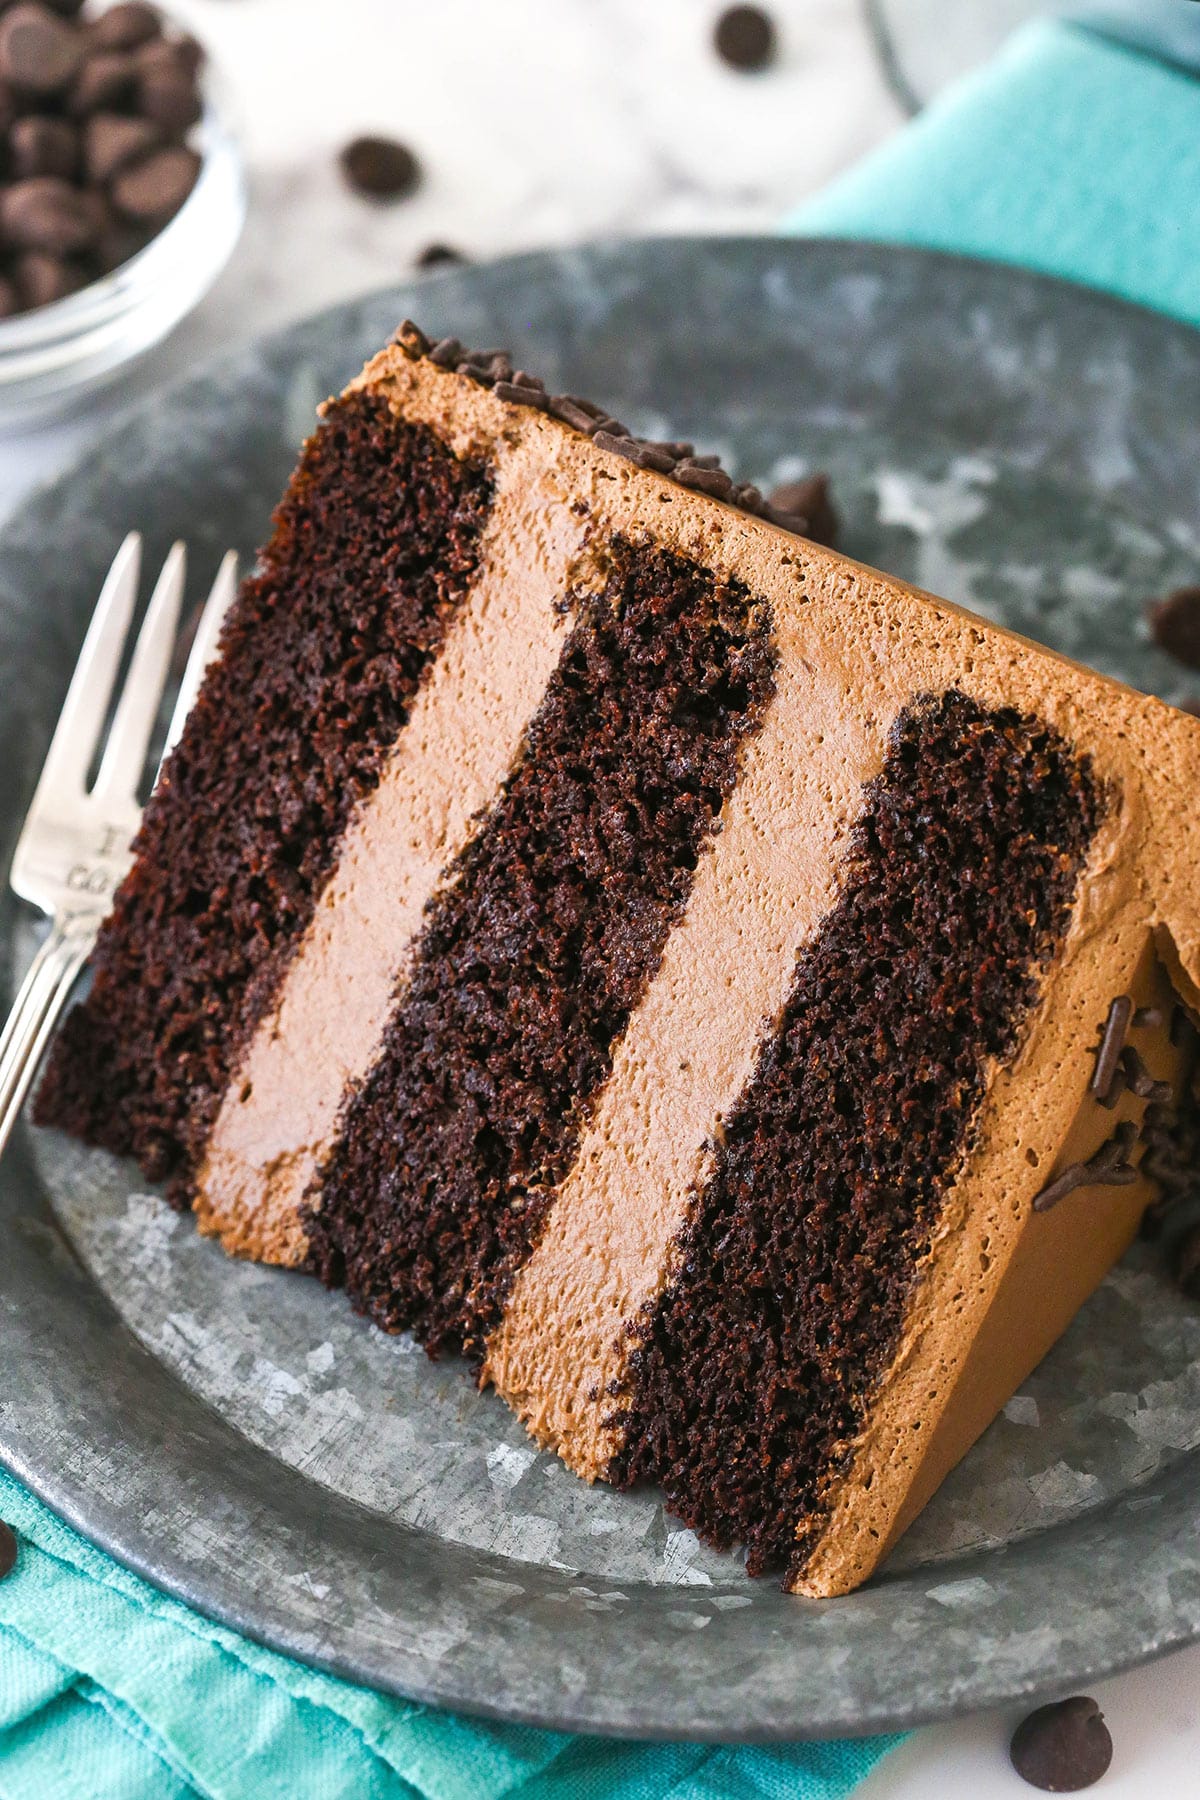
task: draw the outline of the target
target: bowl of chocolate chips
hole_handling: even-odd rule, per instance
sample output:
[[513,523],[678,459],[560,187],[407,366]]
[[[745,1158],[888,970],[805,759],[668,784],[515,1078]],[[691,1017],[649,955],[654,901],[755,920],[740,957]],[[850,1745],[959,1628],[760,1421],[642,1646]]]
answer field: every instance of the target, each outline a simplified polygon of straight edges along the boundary
[[202,46],[146,0],[120,0],[108,6],[86,0],[0,0],[0,424],[54,410],[114,373],[166,335],[206,292],[233,250],[246,212],[240,154],[216,104]]

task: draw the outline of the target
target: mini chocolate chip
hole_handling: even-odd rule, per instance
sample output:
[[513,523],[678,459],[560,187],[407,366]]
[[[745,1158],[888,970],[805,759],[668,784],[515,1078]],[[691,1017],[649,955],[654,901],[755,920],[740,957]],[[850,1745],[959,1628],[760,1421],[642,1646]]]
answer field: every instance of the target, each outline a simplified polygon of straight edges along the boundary
[[779,485],[766,496],[766,504],[776,511],[806,520],[805,534],[813,541],[831,547],[835,545],[841,523],[830,494],[830,479],[827,473],[820,471],[804,479]]
[[137,85],[137,105],[142,114],[172,134],[182,134],[201,117],[202,103],[194,79],[178,64],[153,66],[139,71]]
[[771,17],[760,7],[749,5],[735,5],[725,10],[720,16],[714,29],[713,39],[718,55],[730,66],[742,71],[758,71],[769,65],[774,58],[776,46],[775,28]]
[[111,113],[99,113],[86,121],[84,129],[84,168],[89,181],[104,186],[123,168],[159,145],[162,135],[160,128],[150,121]]
[[1072,1793],[1093,1785],[1107,1771],[1112,1759],[1112,1741],[1096,1701],[1085,1696],[1077,1696],[1036,1709],[1017,1727],[1010,1744],[1010,1758],[1015,1771],[1030,1785],[1051,1793]]
[[9,157],[12,176],[17,180],[45,174],[69,179],[75,175],[79,159],[79,141],[76,129],[66,120],[38,115],[29,115],[14,121],[9,136]]
[[18,1541],[11,1527],[4,1521],[0,1519],[0,1580],[10,1574],[15,1566],[18,1556]]
[[200,172],[201,160],[197,153],[185,147],[174,146],[154,152],[125,169],[114,180],[111,191],[113,202],[122,215],[138,223],[163,224],[178,211],[192,190]]
[[124,103],[132,94],[137,78],[136,67],[131,56],[123,52],[101,52],[88,57],[67,97],[67,109],[74,117],[82,117],[94,111]]
[[464,264],[468,260],[463,253],[451,246],[440,242],[435,242],[426,246],[416,258],[416,266],[423,269],[430,269],[442,266]]
[[83,63],[85,50],[83,37],[75,28],[42,6],[31,1],[10,8],[0,19],[0,75],[15,87],[27,93],[39,95],[57,94],[73,83]]
[[1194,717],[1200,717],[1200,696],[1191,695],[1176,703],[1178,709]]
[[1154,641],[1177,660],[1193,668],[1200,668],[1200,584],[1176,588],[1160,601],[1151,603],[1146,609]]
[[21,304],[14,282],[0,275],[0,319],[11,317],[18,313],[21,309]]
[[1175,1253],[1175,1278],[1180,1291],[1190,1300],[1200,1300],[1200,1225],[1196,1225],[1184,1236]]
[[123,0],[100,14],[89,26],[89,36],[94,45],[105,50],[132,50],[158,36],[161,28],[160,18],[155,9],[139,0]]
[[79,269],[62,258],[43,251],[28,251],[17,259],[14,270],[17,288],[23,308],[31,309],[53,303],[70,295],[85,285],[86,278]]
[[37,177],[13,184],[0,195],[0,224],[10,244],[20,249],[46,250],[54,254],[68,254],[85,250],[94,243],[98,234],[96,211],[91,197],[57,177]]
[[409,196],[419,184],[421,171],[418,159],[408,147],[395,140],[374,136],[362,136],[349,143],[341,152],[340,165],[347,181],[359,193],[372,198],[395,200]]

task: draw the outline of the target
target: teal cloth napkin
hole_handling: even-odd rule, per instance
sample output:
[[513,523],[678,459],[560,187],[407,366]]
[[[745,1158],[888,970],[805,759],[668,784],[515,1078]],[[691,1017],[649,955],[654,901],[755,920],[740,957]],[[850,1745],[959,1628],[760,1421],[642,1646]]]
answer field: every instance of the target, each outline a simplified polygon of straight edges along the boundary
[[1200,325],[1200,79],[1073,25],[1047,21],[1026,26],[986,68],[957,84],[894,139],[801,207],[783,227],[793,232],[900,242],[1005,261],[1086,283]]
[[[0,1473],[0,1512],[20,1535],[19,1564],[0,1586],[0,1800],[412,1800],[560,1800],[841,1800],[897,1739],[754,1748],[627,1744],[473,1721],[387,1697],[305,1668],[203,1619],[115,1564],[73,1533],[12,1479]],[[877,154],[805,206],[787,223],[790,230],[907,242],[1009,260],[1102,287],[1200,323],[1200,84],[1178,72],[1064,25],[1027,27],[990,67],[966,81]]]
[[0,1513],[19,1535],[18,1564],[0,1586],[0,1800],[335,1800],[686,1800],[842,1800],[897,1738],[757,1748],[625,1743],[471,1720],[379,1694],[295,1663],[201,1617],[113,1562],[72,1531],[8,1475],[0,1471]]

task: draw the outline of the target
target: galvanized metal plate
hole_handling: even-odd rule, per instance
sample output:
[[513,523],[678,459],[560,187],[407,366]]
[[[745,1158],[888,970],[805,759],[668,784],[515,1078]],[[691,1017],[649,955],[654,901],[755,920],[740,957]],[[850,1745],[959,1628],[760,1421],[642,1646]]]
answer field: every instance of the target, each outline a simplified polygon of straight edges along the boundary
[[[0,1457],[88,1536],[178,1595],[267,1642],[386,1689],[508,1718],[625,1735],[736,1739],[874,1732],[1078,1684],[1200,1633],[1200,1312],[1178,1298],[1151,1255],[1138,1250],[1111,1277],[863,1592],[831,1603],[793,1599],[700,1545],[647,1495],[586,1488],[533,1446],[496,1398],[476,1393],[463,1371],[378,1334],[308,1279],[229,1262],[122,1164],[49,1134],[23,1130],[0,1168]],[[405,313],[472,342],[506,342],[552,385],[594,394],[640,432],[693,437],[764,487],[821,465],[832,471],[849,551],[1145,687],[1180,699],[1189,678],[1148,642],[1140,602],[1200,568],[1200,336],[1151,315],[1019,272],[884,247],[763,240],[676,241],[531,256],[453,274],[335,309],[241,353],[137,410],[72,473],[31,500],[0,541],[0,829],[9,847],[30,792],[102,571],[129,525],[145,529],[152,559],[178,534],[190,543],[198,595],[228,542],[251,554],[320,398],[341,386]],[[35,928],[9,904],[0,921],[15,967],[31,954]]]

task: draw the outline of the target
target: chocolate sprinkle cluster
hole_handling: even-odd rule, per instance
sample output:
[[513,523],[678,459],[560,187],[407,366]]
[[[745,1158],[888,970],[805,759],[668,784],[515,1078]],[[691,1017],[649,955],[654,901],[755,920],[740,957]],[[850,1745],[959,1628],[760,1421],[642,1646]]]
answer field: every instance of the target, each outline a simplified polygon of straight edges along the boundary
[[432,342],[411,320],[403,321],[393,340],[410,360],[427,360],[437,367],[452,370],[492,390],[502,400],[544,412],[591,438],[598,447],[620,456],[640,467],[664,475],[682,486],[735,506],[783,529],[825,543],[815,528],[822,522],[772,504],[754,484],[736,483],[714,455],[697,455],[693,443],[640,438],[596,404],[574,395],[552,395],[540,379],[514,367],[508,352],[501,350],[468,350],[454,336]]
[[[1110,1109],[1126,1090],[1147,1103],[1140,1123],[1123,1122],[1088,1161],[1070,1164],[1034,1199],[1034,1211],[1046,1212],[1081,1186],[1129,1185],[1140,1172],[1155,1182],[1160,1192],[1143,1214],[1142,1236],[1157,1237],[1185,1204],[1200,1198],[1200,1103],[1194,1074],[1177,1096],[1169,1083],[1153,1078],[1136,1048],[1126,1041],[1129,1029],[1161,1025],[1164,1018],[1157,1007],[1135,1009],[1130,995],[1120,995],[1111,1002],[1099,1042],[1089,1093],[1100,1105]],[[1173,1259],[1179,1286],[1191,1297],[1200,1298],[1200,1228],[1191,1230]],[[1196,1050],[1200,1036],[1185,1008],[1176,1004],[1171,1019],[1171,1042]],[[1130,1157],[1139,1144],[1145,1147],[1139,1166]]]

